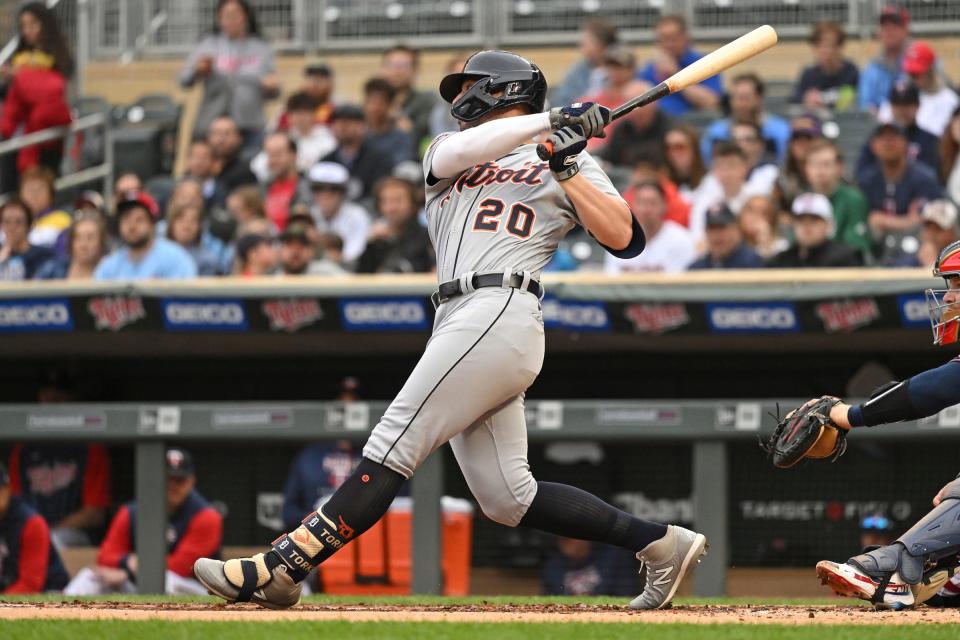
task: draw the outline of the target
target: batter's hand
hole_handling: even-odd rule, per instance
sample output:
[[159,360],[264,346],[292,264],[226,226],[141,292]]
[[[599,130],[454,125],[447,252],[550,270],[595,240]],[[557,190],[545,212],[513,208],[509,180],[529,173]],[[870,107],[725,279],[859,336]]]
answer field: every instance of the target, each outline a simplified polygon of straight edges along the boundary
[[564,181],[576,175],[579,171],[577,160],[577,155],[586,148],[587,140],[580,125],[560,129],[551,134],[545,142],[552,150],[549,160],[549,167],[558,181]]
[[610,122],[611,110],[601,105],[591,102],[578,103],[551,109],[549,113],[551,127],[555,130],[579,125],[582,129],[586,139],[596,137],[601,138],[605,137],[604,127]]

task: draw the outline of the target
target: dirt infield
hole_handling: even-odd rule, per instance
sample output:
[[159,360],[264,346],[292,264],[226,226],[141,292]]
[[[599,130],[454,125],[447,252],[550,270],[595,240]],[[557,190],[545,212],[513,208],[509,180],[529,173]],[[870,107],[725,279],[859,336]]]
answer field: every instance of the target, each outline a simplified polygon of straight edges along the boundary
[[441,606],[387,605],[306,605],[285,611],[268,611],[252,605],[158,604],[143,603],[66,601],[33,603],[0,603],[0,620],[21,619],[70,619],[260,621],[286,620],[291,621],[311,620],[461,622],[607,622],[670,623],[827,624],[960,624],[960,611],[924,609],[900,612],[880,612],[861,606],[822,606],[686,605],[660,611],[637,612],[611,605],[445,605]]

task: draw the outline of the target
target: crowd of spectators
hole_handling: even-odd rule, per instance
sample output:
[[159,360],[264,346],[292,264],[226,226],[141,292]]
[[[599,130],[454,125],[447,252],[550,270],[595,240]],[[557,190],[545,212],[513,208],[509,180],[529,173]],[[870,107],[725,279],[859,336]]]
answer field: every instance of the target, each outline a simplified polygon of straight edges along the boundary
[[[272,48],[259,30],[255,13],[246,0],[219,0],[214,27],[191,52],[177,78],[182,86],[202,85],[202,97],[191,142],[172,185],[127,172],[116,176],[111,202],[90,191],[68,203],[53,187],[64,151],[59,142],[26,149],[13,162],[0,163],[0,176],[9,193],[0,207],[0,279],[103,279],[428,272],[434,269],[434,256],[424,218],[421,155],[432,136],[456,128],[447,106],[418,84],[419,51],[399,44],[386,50],[356,103],[338,98],[336,69],[320,61],[305,65],[300,87],[281,87]],[[910,38],[910,15],[900,6],[882,9],[877,26],[879,55],[861,68],[843,54],[847,35],[840,24],[819,21],[810,28],[811,59],[782,101],[770,101],[766,80],[751,71],[715,76],[619,119],[604,138],[590,139],[589,149],[609,172],[647,233],[647,249],[638,258],[622,260],[578,247],[589,240],[578,228],[563,244],[548,270],[673,271],[717,268],[887,266],[929,265],[943,244],[958,236],[957,200],[960,196],[960,101],[932,44]],[[618,38],[616,27],[599,19],[583,27],[578,60],[550,93],[553,104],[590,100],[614,107],[701,57],[682,17],[664,14],[655,25],[655,52],[643,60]],[[0,68],[6,91],[0,125],[3,137],[63,123],[72,59],[55,21],[42,3],[29,3],[19,11],[20,43],[10,64]],[[876,123],[860,149],[840,145],[833,120],[843,112]],[[458,51],[449,60],[449,70],[459,69],[466,55]],[[267,117],[269,101],[283,100],[274,117]]]

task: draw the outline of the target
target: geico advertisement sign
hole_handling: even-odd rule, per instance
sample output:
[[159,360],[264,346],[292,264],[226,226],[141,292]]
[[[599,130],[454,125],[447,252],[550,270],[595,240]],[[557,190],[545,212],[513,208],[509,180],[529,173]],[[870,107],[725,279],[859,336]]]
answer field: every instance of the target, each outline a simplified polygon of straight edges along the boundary
[[64,297],[55,299],[37,299],[6,301],[0,302],[0,332],[31,332],[70,331],[74,328],[72,316],[68,300]]
[[428,327],[428,314],[424,301],[416,298],[365,298],[361,299],[342,299],[338,302],[343,328],[350,331],[390,331],[423,330]]
[[248,325],[243,305],[240,300],[228,300],[166,299],[161,301],[165,328],[170,331],[242,331],[247,329]]
[[708,320],[711,331],[718,333],[738,332],[742,333],[757,332],[797,332],[800,328],[797,313],[793,304],[788,302],[776,303],[752,304],[745,303],[729,304],[707,304],[707,311]]

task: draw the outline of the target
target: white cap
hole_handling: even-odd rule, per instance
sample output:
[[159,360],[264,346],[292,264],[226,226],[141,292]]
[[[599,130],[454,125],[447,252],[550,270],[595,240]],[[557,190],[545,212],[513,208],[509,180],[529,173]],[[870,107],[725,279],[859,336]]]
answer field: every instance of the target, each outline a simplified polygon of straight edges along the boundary
[[946,230],[955,228],[958,221],[958,209],[950,200],[942,199],[928,201],[923,207],[921,211],[921,219],[925,222],[931,222],[937,225],[942,229]]
[[829,222],[833,222],[833,209],[828,199],[822,194],[807,192],[799,195],[793,200],[792,211],[793,215],[815,215]]
[[343,165],[333,162],[319,162],[310,168],[308,175],[308,180],[312,184],[336,185],[345,187],[350,179],[349,173]]

